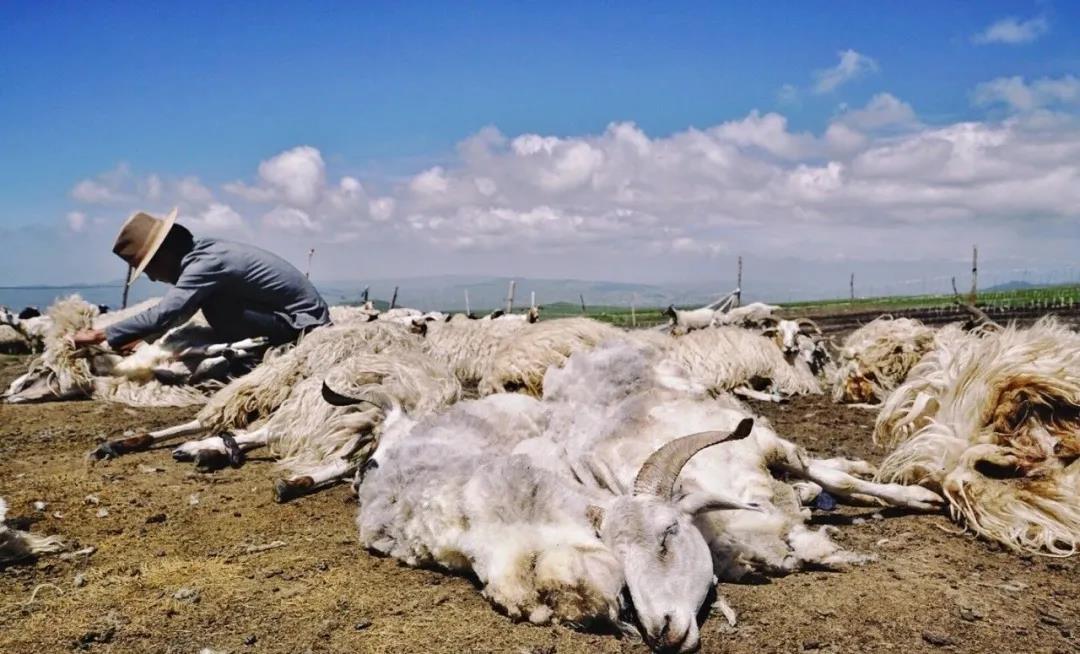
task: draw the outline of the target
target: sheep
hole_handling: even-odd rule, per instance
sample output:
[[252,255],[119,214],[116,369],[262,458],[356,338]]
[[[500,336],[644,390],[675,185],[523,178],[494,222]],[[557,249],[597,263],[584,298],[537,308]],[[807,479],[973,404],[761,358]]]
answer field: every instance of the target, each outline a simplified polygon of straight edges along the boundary
[[446,324],[433,323],[428,327],[422,346],[425,352],[448,365],[460,382],[467,387],[474,388],[478,385],[490,361],[505,342],[533,326],[526,322],[518,321],[453,320]]
[[4,522],[7,514],[8,508],[6,501],[0,496],[0,566],[24,560],[40,554],[56,552],[63,548],[62,540],[55,536],[43,537],[6,526]]
[[[826,531],[811,531],[804,525],[810,513],[802,508],[800,501],[809,501],[823,488],[833,495],[858,501],[875,500],[919,510],[931,510],[943,504],[937,493],[919,487],[867,482],[851,474],[872,474],[873,468],[864,462],[841,459],[812,459],[799,447],[777,435],[764,420],[754,418],[755,424],[746,440],[703,452],[687,465],[681,478],[681,492],[689,496],[701,493],[756,507],[761,510],[702,515],[696,522],[710,543],[719,576],[733,581],[752,570],[784,574],[807,566],[843,567],[866,559],[862,556],[844,551],[831,542]],[[596,487],[617,492],[630,488],[638,465],[654,450],[679,434],[704,430],[728,430],[754,416],[730,395],[714,399],[685,372],[665,364],[662,354],[636,344],[612,342],[587,353],[575,355],[562,369],[550,368],[544,380],[544,402],[552,407],[545,435],[563,452],[562,458],[569,461],[576,479],[591,480]],[[772,471],[805,481],[794,487],[778,481]]]
[[[731,391],[757,399],[774,400],[779,396],[821,393],[818,381],[810,370],[789,365],[771,340],[745,329],[734,327],[718,327],[706,330],[699,330],[671,341],[667,347],[666,358],[687,371],[692,379],[712,392]],[[768,394],[762,395],[756,391],[768,390]],[[654,338],[651,343],[658,344]]]
[[281,502],[333,483],[355,472],[354,459],[362,459],[374,445],[382,416],[376,405],[358,403],[353,398],[376,392],[408,410],[415,417],[458,401],[462,388],[448,368],[417,349],[390,347],[378,353],[355,353],[325,373],[308,378],[297,384],[290,395],[258,429],[183,443],[172,452],[176,460],[194,460],[199,466],[238,465],[245,451],[265,446],[291,476],[275,483],[275,498]]
[[1013,325],[1000,331],[966,334],[958,328],[939,336],[936,348],[910,369],[907,379],[884,401],[875,426],[874,440],[892,450],[881,465],[879,479],[918,484],[941,492],[948,501],[952,516],[976,534],[1020,552],[1067,556],[1080,549],[1080,335],[1046,317],[1027,330]]
[[519,314],[507,313],[501,313],[493,318],[493,320],[504,321],[523,321],[531,324],[538,322],[540,314],[541,307],[537,306],[532,306],[524,313]]
[[729,325],[750,328],[759,327],[765,321],[774,317],[776,313],[780,311],[781,307],[758,302],[733,308],[725,312],[716,313],[715,325]]
[[[417,422],[391,408],[386,430],[367,471],[358,481],[359,510],[357,520],[361,545],[414,566],[438,566],[454,571],[471,571],[479,579],[486,597],[513,618],[540,624],[556,621],[578,625],[617,624],[623,585],[628,587],[646,641],[654,648],[680,652],[696,650],[699,637],[695,617],[713,585],[712,566],[707,545],[692,523],[692,514],[671,491],[677,472],[696,451],[748,434],[750,423],[741,424],[735,432],[709,432],[680,439],[656,451],[641,465],[634,493],[615,495],[592,491],[512,450],[514,445],[537,435],[544,426],[541,403],[525,396],[500,394],[462,403]],[[698,502],[692,509],[721,508]]]
[[[0,325],[13,331],[26,345],[31,352],[40,352],[44,346],[44,339],[49,327],[51,320],[46,316],[41,315],[39,311],[31,312],[25,309],[17,315],[5,307],[0,306]],[[13,340],[10,336],[6,340]]]
[[612,326],[587,318],[566,318],[537,323],[503,342],[491,355],[484,367],[478,389],[481,395],[519,390],[537,397],[541,394],[543,377],[549,367],[560,366],[575,352],[590,349],[605,340],[622,337],[625,333]]
[[908,372],[935,344],[934,330],[913,319],[882,316],[859,328],[847,337],[840,348],[836,370],[833,375],[833,401],[840,403],[873,404],[881,403],[895,387],[902,383]]
[[683,335],[693,331],[707,328],[713,325],[718,312],[710,307],[704,307],[692,310],[678,310],[672,304],[661,314],[671,318],[668,328],[673,335]]
[[141,309],[100,315],[98,307],[88,304],[76,295],[56,302],[47,312],[48,326],[43,354],[31,363],[30,371],[13,381],[4,395],[5,403],[18,403],[93,398],[136,406],[189,406],[205,403],[204,388],[227,377],[232,371],[234,362],[251,358],[265,346],[260,339],[250,339],[229,345],[212,343],[213,333],[201,320],[195,319],[168,331],[154,342],[141,345],[130,356],[122,356],[101,345],[77,349],[70,338],[74,332],[91,326],[102,327]]
[[105,442],[90,454],[95,458],[108,458],[148,448],[154,444],[177,438],[220,434],[246,427],[256,420],[270,416],[292,393],[295,386],[304,380],[325,372],[353,355],[364,352],[377,353],[392,346],[406,348],[418,346],[420,337],[407,327],[394,323],[376,321],[321,327],[305,335],[294,347],[268,359],[245,376],[236,379],[211,396],[193,420],[182,424],[158,430],[138,433],[133,437]]

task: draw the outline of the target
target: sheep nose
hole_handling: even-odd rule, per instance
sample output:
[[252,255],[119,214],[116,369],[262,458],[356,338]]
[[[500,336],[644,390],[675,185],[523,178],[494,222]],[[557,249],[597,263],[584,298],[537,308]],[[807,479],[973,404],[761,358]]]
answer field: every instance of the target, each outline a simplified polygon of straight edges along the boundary
[[698,648],[699,643],[688,643],[687,641],[691,631],[689,623],[685,628],[679,629],[673,628],[674,616],[671,614],[665,614],[663,626],[659,633],[655,647],[655,651],[667,653],[677,653],[694,651]]

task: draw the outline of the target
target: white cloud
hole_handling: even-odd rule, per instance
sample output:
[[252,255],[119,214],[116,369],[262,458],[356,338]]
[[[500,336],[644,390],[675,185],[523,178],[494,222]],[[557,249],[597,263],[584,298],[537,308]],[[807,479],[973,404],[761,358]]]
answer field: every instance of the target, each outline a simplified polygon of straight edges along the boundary
[[875,60],[852,49],[848,49],[838,53],[839,59],[838,64],[830,68],[816,71],[815,76],[814,93],[821,94],[832,92],[842,85],[856,78],[880,70]]
[[800,94],[797,87],[789,83],[785,83],[777,90],[777,101],[782,105],[793,106],[798,104],[800,100]]
[[71,232],[78,233],[84,231],[87,223],[87,217],[85,213],[78,211],[71,211],[66,216],[66,222],[68,227]]
[[[958,243],[968,244],[977,232],[981,248],[1036,257],[1080,246],[1080,235],[1062,235],[1059,226],[1076,223],[1080,209],[1080,117],[1063,112],[1021,111],[1007,118],[936,125],[921,123],[911,105],[889,93],[878,93],[863,106],[842,109],[820,133],[793,130],[784,114],[755,112],[708,127],[652,137],[631,122],[613,123],[600,133],[580,135],[524,134],[508,137],[489,127],[462,141],[456,158],[393,182],[330,173],[321,152],[309,145],[289,149],[252,166],[252,177],[222,186],[231,202],[215,199],[220,190],[188,177],[162,177],[159,204],[181,203],[181,219],[206,232],[237,231],[257,243],[284,252],[318,245],[325,269],[332,270],[333,247],[343,247],[336,278],[365,274],[359,267],[377,259],[391,267],[420,259],[433,270],[459,271],[477,261],[513,267],[533,256],[561,274],[605,274],[614,262],[675,255],[680,262],[700,260],[707,271],[709,258],[739,253],[822,261],[881,261],[953,256]],[[1026,97],[997,93],[998,79],[975,92],[982,102],[1029,108],[1071,102],[1075,77],[1019,83]],[[109,198],[134,193],[141,183],[113,184],[101,176],[86,181],[101,185]],[[645,276],[660,276],[668,271],[625,264]],[[363,242],[366,248],[336,246],[338,241]],[[1040,234],[1057,232],[1052,242]]]
[[1016,111],[1031,111],[1037,109],[1062,105],[1080,105],[1080,79],[1069,74],[1059,78],[1041,78],[1028,83],[1023,78],[1018,76],[997,78],[980,84],[974,90],[973,97],[976,104],[985,105],[1004,104]]
[[1014,17],[1008,17],[997,21],[972,37],[972,41],[977,44],[1004,44],[1015,45],[1032,42],[1049,31],[1049,22],[1045,16],[1038,16],[1027,20],[1021,21]]
[[191,218],[185,216],[185,221],[192,227],[212,232],[220,232],[237,231],[244,227],[244,222],[242,216],[230,206],[219,203],[211,203],[206,210]]

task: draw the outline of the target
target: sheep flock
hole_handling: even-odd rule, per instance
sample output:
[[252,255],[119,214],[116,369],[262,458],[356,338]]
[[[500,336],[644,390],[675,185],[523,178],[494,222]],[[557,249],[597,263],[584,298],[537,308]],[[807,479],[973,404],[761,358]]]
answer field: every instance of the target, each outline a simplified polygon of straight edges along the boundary
[[[284,503],[335,484],[350,484],[357,498],[356,527],[362,547],[407,565],[469,575],[492,606],[513,620],[640,636],[655,651],[684,652],[699,648],[702,608],[714,607],[733,625],[739,609],[724,598],[719,582],[736,583],[809,570],[846,570],[876,557],[845,545],[836,528],[812,522],[813,511],[841,503],[949,515],[959,529],[1026,556],[1071,557],[1080,545],[1080,334],[1049,316],[1029,326],[985,324],[932,327],[908,318],[877,317],[836,342],[810,320],[782,318],[779,307],[759,303],[664,312],[671,321],[660,329],[624,330],[584,317],[541,320],[537,306],[522,314],[458,315],[367,306],[331,308],[332,325],[316,329],[291,346],[270,348],[257,339],[219,344],[199,314],[131,353],[72,346],[71,333],[90,326],[100,327],[142,308],[108,314],[75,296],[59,300],[41,316],[0,311],[0,324],[33,342],[38,353],[1,396],[6,405],[93,399],[136,410],[148,406],[197,406],[193,419],[161,430],[133,429],[102,442],[87,455],[93,463],[169,444],[176,462],[206,471],[239,466],[255,454],[272,458],[280,471],[268,492]],[[879,467],[857,458],[818,458],[777,431],[749,402],[779,402],[810,393],[877,413],[871,438],[884,457]],[[0,498],[0,565],[47,555],[67,547],[60,536],[42,536],[3,525],[8,506]]]

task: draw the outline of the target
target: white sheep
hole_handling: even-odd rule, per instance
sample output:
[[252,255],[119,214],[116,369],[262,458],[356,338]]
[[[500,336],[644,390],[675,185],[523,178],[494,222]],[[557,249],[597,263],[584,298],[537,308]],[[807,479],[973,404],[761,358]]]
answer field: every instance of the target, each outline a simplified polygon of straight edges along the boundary
[[[670,651],[692,651],[698,644],[697,614],[713,582],[712,565],[706,543],[692,523],[692,516],[671,492],[670,482],[694,452],[732,437],[731,433],[698,434],[660,449],[642,465],[634,493],[615,495],[591,490],[513,450],[514,445],[539,434],[545,425],[542,404],[525,396],[500,394],[461,403],[417,423],[392,409],[382,441],[358,487],[360,541],[366,547],[416,566],[437,565],[454,571],[471,571],[482,582],[484,595],[513,618],[545,623],[554,620],[580,625],[618,622],[622,586],[628,585],[645,638],[653,647]],[[733,437],[740,438],[750,429],[747,422]]]
[[365,352],[376,353],[393,346],[405,348],[418,346],[420,337],[407,327],[395,323],[375,321],[323,327],[314,330],[303,337],[297,345],[265,361],[248,374],[232,381],[209,398],[194,420],[168,428],[136,434],[131,437],[104,443],[91,454],[99,459],[146,449],[155,444],[178,438],[221,434],[246,427],[258,419],[268,417],[290,397],[295,386],[304,380],[322,374],[354,355]]
[[56,301],[43,318],[48,318],[44,352],[31,363],[29,372],[16,379],[4,394],[4,402],[15,403],[92,398],[138,406],[185,406],[202,404],[207,399],[202,384],[225,381],[233,369],[233,363],[243,359],[251,360],[265,345],[261,339],[251,339],[231,344],[213,343],[213,333],[200,316],[168,331],[151,343],[140,345],[132,355],[123,356],[104,346],[76,348],[70,337],[77,331],[91,327],[101,328],[145,308],[145,304],[120,312],[100,314],[99,308],[84,301],[76,295]]
[[8,508],[6,501],[0,496],[0,564],[9,564],[30,558],[40,554],[56,552],[63,548],[63,544],[60,538],[54,536],[44,537],[16,529],[7,527],[4,522],[7,514]]
[[705,329],[712,326],[719,312],[715,309],[710,307],[703,307],[691,310],[678,310],[672,304],[661,313],[670,318],[669,331],[674,335],[683,335],[696,330]]
[[833,376],[833,398],[835,402],[876,404],[882,402],[895,387],[902,383],[909,371],[935,344],[935,331],[914,319],[881,316],[851,333],[840,347],[836,370]]
[[376,353],[357,352],[323,373],[304,380],[295,386],[290,395],[260,428],[249,431],[242,430],[185,443],[175,449],[173,455],[176,460],[194,460],[199,466],[214,467],[228,463],[238,466],[244,452],[263,446],[291,476],[275,483],[275,497],[280,502],[333,483],[355,472],[356,461],[364,459],[374,447],[383,415],[379,406],[355,400],[376,392],[381,401],[404,407],[415,417],[456,402],[461,394],[461,386],[448,368],[417,349],[391,347]]
[[776,313],[780,311],[781,307],[758,302],[732,308],[725,312],[718,312],[715,317],[715,324],[737,326],[747,328],[753,328],[760,327],[763,322],[774,317]]
[[1047,317],[1029,328],[1011,326],[999,331],[972,335],[956,328],[939,333],[936,347],[911,368],[906,380],[884,402],[875,425],[875,441],[891,448],[878,473],[881,479],[920,484],[941,492],[947,499],[953,516],[973,532],[1019,551],[1065,556],[1080,550],[1080,335]]

